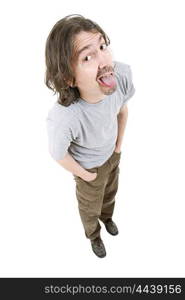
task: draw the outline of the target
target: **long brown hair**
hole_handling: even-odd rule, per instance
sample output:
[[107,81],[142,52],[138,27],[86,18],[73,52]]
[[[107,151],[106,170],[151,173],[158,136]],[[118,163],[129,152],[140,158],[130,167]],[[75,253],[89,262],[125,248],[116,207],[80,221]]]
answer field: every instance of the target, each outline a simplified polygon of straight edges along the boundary
[[100,32],[104,39],[106,44],[109,45],[110,41],[108,37],[99,25],[89,19],[87,19],[80,15],[73,14],[65,17],[58,21],[54,26],[50,32],[46,42],[45,53],[46,72],[45,77],[45,83],[47,87],[54,91],[54,95],[58,92],[58,98],[57,100],[61,105],[68,106],[78,100],[80,96],[79,91],[77,87],[72,87],[67,83],[71,82],[73,86],[75,84],[75,80],[72,67],[72,63],[74,59],[74,47],[73,49],[75,35],[82,31],[91,32]]

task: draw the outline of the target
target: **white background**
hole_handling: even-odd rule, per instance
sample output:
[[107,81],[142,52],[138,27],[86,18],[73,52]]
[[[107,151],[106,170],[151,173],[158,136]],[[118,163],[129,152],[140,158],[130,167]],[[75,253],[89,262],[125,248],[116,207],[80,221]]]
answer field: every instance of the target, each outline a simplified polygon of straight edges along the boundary
[[[184,31],[185,25],[183,1],[178,0],[170,1],[143,0],[91,1],[56,1],[4,1],[0,16],[1,44],[1,96],[0,125],[1,142],[0,169],[1,173],[0,218],[0,276],[14,277],[181,277],[185,276],[185,258],[184,228],[185,194],[184,186],[185,180],[185,140],[185,93],[184,89],[185,59]],[[53,160],[49,155],[46,127],[46,116],[57,97],[44,85],[45,61],[44,54],[45,42],[50,30],[57,21],[67,15],[74,13],[78,13],[97,22],[107,33],[110,38],[115,59],[131,65],[136,93],[128,103],[129,115],[122,147],[122,158],[120,164],[120,182],[114,217],[121,233],[116,237],[110,236],[102,226],[102,235],[108,255],[101,260],[92,253],[89,240],[85,236],[78,212],[77,202],[75,194],[75,183],[72,175]]]

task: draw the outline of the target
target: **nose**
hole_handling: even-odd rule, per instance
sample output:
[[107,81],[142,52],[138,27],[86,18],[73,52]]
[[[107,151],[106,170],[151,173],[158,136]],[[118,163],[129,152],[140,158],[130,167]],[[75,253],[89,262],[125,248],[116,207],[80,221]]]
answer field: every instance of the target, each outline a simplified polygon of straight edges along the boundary
[[98,69],[102,69],[108,64],[108,60],[105,54],[101,52],[99,52],[98,59]]
[[102,69],[105,68],[106,64],[104,63],[105,64],[101,63],[100,63],[98,67],[98,69]]

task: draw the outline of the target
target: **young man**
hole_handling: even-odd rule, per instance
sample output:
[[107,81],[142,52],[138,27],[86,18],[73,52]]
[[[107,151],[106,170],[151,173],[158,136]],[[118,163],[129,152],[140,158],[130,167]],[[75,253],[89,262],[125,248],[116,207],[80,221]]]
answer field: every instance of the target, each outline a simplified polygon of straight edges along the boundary
[[118,188],[119,166],[121,154],[121,146],[128,115],[128,110],[126,103],[135,91],[132,81],[132,73],[129,65],[113,61],[109,47],[110,40],[100,26],[92,21],[80,15],[70,15],[57,22],[51,30],[46,43],[46,85],[60,96],[48,114],[47,120],[47,129],[49,141],[49,151],[52,157],[63,167],[72,173],[76,182],[76,195],[78,202],[80,216],[83,224],[86,237],[90,239],[93,252],[99,257],[104,257],[106,253],[105,247],[100,236],[100,220],[104,223],[107,231],[112,235],[118,235],[118,229],[112,218],[115,202],[115,198]]

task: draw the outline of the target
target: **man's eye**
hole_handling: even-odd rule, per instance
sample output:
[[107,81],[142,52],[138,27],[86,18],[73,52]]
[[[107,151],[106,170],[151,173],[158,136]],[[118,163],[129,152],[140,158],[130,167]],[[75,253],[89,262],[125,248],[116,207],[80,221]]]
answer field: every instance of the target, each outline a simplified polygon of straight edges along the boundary
[[84,61],[89,61],[91,58],[90,54],[88,57],[87,55],[84,59]]
[[101,45],[100,48],[101,50],[105,50],[107,47],[107,45],[105,43]]

